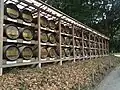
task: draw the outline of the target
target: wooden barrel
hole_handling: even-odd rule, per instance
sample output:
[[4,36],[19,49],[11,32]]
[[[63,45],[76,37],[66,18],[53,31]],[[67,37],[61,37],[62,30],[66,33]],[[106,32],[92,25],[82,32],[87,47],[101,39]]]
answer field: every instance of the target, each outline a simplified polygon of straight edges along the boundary
[[31,41],[33,38],[33,31],[30,29],[32,28],[26,27],[21,31],[21,35],[23,39],[27,41]]
[[4,8],[4,11],[5,15],[6,15],[11,18],[15,19],[19,18],[20,14],[20,12],[18,8],[15,4],[11,3],[7,4],[6,4]]
[[41,35],[41,42],[45,43],[48,42],[48,35],[44,32],[42,32]]
[[94,35],[91,34],[90,37],[91,40],[94,40]]
[[46,48],[44,47],[42,47],[41,50],[41,58],[43,59],[47,58],[48,54],[48,52]]
[[55,30],[56,29],[56,25],[54,20],[50,20],[48,21],[49,23],[49,27],[50,29]]
[[62,58],[66,57],[65,56],[65,51],[63,47],[62,49]]
[[65,26],[65,33],[69,34],[69,27],[67,26]]
[[73,56],[73,49],[70,49],[70,56]]
[[4,35],[8,37],[6,38],[12,39],[13,40],[18,39],[18,38],[20,34],[19,30],[16,25],[12,24],[7,24],[9,25],[5,25],[4,28]]
[[61,44],[64,45],[65,43],[65,37],[63,36],[61,36]]
[[84,47],[87,47],[87,43],[88,42],[84,41]]
[[65,33],[65,27],[62,23],[61,25],[61,32],[64,33]]
[[48,22],[47,17],[46,19],[43,15],[40,19],[40,23],[42,27],[47,27],[48,26]]
[[77,28],[74,28],[74,35],[77,36]]
[[[47,58],[48,54],[48,50],[44,47],[42,47],[41,50],[41,58],[43,59]],[[38,57],[38,46],[37,46],[35,47],[34,47],[33,51],[33,55],[34,57]],[[51,53],[51,52],[50,51],[50,53]]]
[[50,58],[54,58],[57,57],[56,51],[55,48],[51,47],[49,47],[47,48],[48,54],[48,55]]
[[28,23],[31,23],[33,21],[33,17],[31,12],[28,10],[25,9],[21,11],[21,16],[24,21]]
[[[96,55],[99,55],[99,50],[96,50]],[[106,54],[106,51],[104,51],[104,54]]]
[[57,57],[60,56],[60,48],[58,44],[57,47],[55,49],[57,56]]
[[80,42],[77,38],[75,41],[75,45],[78,46],[80,46]]
[[89,39],[89,37],[88,33],[84,33],[84,39],[90,40]]
[[66,57],[70,57],[71,56],[71,52],[70,52],[69,48],[65,48],[65,55]]
[[38,45],[34,45],[36,46],[33,46],[32,51],[33,49],[33,57],[38,57]]
[[79,37],[82,37],[82,33],[80,28],[77,28],[75,31],[75,35]]
[[27,46],[21,46],[20,48],[19,46],[20,53],[20,57],[26,60],[28,60],[32,59],[33,55],[33,52],[31,47]]
[[75,52],[76,56],[80,56],[80,49],[75,49]]
[[90,50],[91,55],[94,55],[93,50]]
[[6,59],[12,61],[17,60],[19,58],[20,52],[18,48],[14,45],[7,45],[3,47],[3,55],[4,59]]
[[82,41],[83,40],[80,40],[80,44],[81,48],[83,44]]
[[33,35],[34,40],[38,40],[38,31],[35,31],[34,33],[34,37]]
[[80,57],[83,57],[83,52],[81,50],[80,55]]
[[87,50],[84,50],[85,57],[86,56],[88,56],[88,54]]
[[70,26],[65,26],[65,33],[70,34],[72,34],[72,28],[68,27]]
[[56,39],[55,34],[51,33],[48,33],[48,38],[50,43],[55,44],[56,43]]
[[65,43],[66,45],[70,45],[72,41],[69,37],[65,37]]

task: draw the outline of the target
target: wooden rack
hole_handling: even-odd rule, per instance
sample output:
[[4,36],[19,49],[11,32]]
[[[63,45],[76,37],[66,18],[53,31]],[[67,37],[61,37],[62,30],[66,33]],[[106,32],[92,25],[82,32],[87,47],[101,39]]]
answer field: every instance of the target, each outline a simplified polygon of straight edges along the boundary
[[[107,56],[109,53],[109,38],[102,34],[94,30],[78,21],[65,14],[58,10],[43,2],[39,0],[0,0],[0,43],[0,74],[1,76],[3,72],[3,68],[17,66],[27,65],[34,64],[38,64],[40,68],[42,63],[56,62],[60,62],[60,65],[62,65],[62,62],[69,60],[73,61],[80,60],[92,59],[104,56]],[[3,60],[3,45],[5,42],[21,44],[36,45],[38,45],[38,57],[36,58],[32,58],[32,60],[27,60],[19,59],[13,62],[7,61],[8,60]],[[38,32],[38,40],[26,41],[25,41],[22,39],[13,40],[9,40],[8,38],[3,36],[3,24],[7,23],[13,23],[19,26],[28,26],[36,28],[36,29]],[[9,2],[12,3],[16,4],[18,6],[22,6],[23,8],[27,8],[32,11],[32,13],[34,17],[34,19],[37,18],[37,23],[27,23],[20,19],[12,19],[4,15],[4,4],[9,3]],[[58,50],[59,51],[57,56],[56,58],[52,58],[48,57],[44,59],[41,58],[41,49],[43,46],[52,47],[56,47]],[[42,31],[46,32],[53,33],[59,37],[57,37],[58,41],[58,42],[53,44],[51,43],[45,43],[41,42],[41,33]],[[48,27],[42,27],[40,22],[41,18],[41,16],[45,16],[48,19],[54,19],[58,28],[57,29],[59,30],[53,30]],[[70,44],[62,44],[62,37],[69,38],[71,42]],[[70,28],[68,29],[71,30],[71,33],[62,32],[62,26],[66,26]],[[66,53],[71,53],[67,56],[64,56],[63,58],[63,49],[65,49]]]

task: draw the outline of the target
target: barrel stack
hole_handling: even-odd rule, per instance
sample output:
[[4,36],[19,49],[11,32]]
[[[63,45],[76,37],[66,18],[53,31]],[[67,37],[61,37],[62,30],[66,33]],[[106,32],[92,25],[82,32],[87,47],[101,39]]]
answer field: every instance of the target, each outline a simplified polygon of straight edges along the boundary
[[[85,25],[77,21],[58,11],[53,8],[50,7],[38,0],[34,0],[36,1],[31,3],[26,0],[7,0],[3,3],[4,5],[4,9],[0,7],[1,12],[5,11],[4,12],[4,18],[0,17],[0,22],[4,21],[1,26],[1,23],[0,23],[1,28],[2,26],[3,26],[3,30],[2,27],[1,30],[2,33],[3,31],[3,35],[0,34],[0,37],[4,39],[0,41],[3,43],[3,47],[2,44],[0,47],[3,53],[4,54],[0,56],[1,61],[3,59],[4,64],[2,63],[4,67],[15,66],[27,65],[34,64],[39,64],[39,67],[41,67],[41,63],[56,62],[60,62],[60,65],[62,65],[62,61],[63,62],[67,60],[79,60],[83,59],[83,60],[95,58],[104,56],[108,54],[109,52],[109,38],[99,33]],[[0,68],[0,72],[1,74],[1,70]]]

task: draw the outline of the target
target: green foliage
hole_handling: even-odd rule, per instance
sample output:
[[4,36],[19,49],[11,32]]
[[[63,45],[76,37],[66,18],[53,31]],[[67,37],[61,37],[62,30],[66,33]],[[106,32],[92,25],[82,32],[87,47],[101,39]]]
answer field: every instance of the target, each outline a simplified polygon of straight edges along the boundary
[[[45,2],[60,10],[65,13],[74,18],[85,24],[86,24],[91,27],[108,36],[111,38],[110,43],[111,44],[110,47],[111,51],[113,50],[114,52],[113,48],[118,51],[119,49],[120,51],[119,43],[120,43],[118,39],[114,38],[115,37],[119,36],[120,35],[116,32],[118,32],[120,28],[120,11],[119,13],[120,9],[120,0],[42,0]],[[117,46],[115,47],[114,48],[114,44]],[[117,42],[117,43],[113,43],[116,42]]]

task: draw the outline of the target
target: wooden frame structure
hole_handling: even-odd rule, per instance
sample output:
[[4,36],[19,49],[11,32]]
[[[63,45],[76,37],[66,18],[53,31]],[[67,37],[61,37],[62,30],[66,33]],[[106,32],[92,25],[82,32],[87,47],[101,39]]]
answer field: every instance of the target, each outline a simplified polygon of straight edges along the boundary
[[[26,65],[35,64],[39,64],[40,69],[42,63],[56,62],[60,62],[60,65],[62,65],[62,62],[65,61],[69,60],[74,61],[83,59],[83,60],[101,57],[106,56],[109,54],[109,38],[102,34],[83,24],[67,15],[54,8],[47,4],[39,0],[0,0],[0,41],[0,75],[2,75],[3,68],[9,67]],[[18,43],[25,44],[33,44],[38,45],[38,58],[33,58],[33,60],[27,60],[27,61],[22,59],[16,60],[18,61],[11,62],[4,60],[3,59],[3,44],[4,42],[15,43],[20,44]],[[13,41],[9,40],[5,37],[3,37],[3,25],[5,22],[3,21],[7,21],[20,25],[28,26],[36,28],[38,31],[38,41],[34,40],[33,40],[30,42],[25,41],[21,39],[18,39]],[[9,2],[12,3],[16,4],[17,6],[21,6],[30,10],[31,10],[34,16],[35,19],[36,17],[38,21],[37,24],[33,23],[25,23],[24,21],[20,20],[11,19],[8,17],[4,15],[4,4],[9,3]],[[57,58],[49,58],[41,59],[41,47],[44,47],[42,46],[52,47],[56,47],[59,49],[59,53]],[[59,36],[58,39],[58,43],[53,44],[49,43],[42,43],[41,40],[41,31],[52,33],[54,33]],[[53,19],[57,22],[58,28],[58,30],[56,31],[52,30],[49,28],[44,28],[42,27],[40,22],[41,18],[41,16],[45,16],[45,17]],[[62,42],[62,37],[69,38],[72,40],[72,44],[67,45],[63,45]],[[67,26],[72,30],[72,33],[66,33],[62,32],[62,25]],[[67,57],[63,57],[62,54],[63,54],[62,49],[68,50],[66,49],[68,49],[72,51],[70,55]]]

